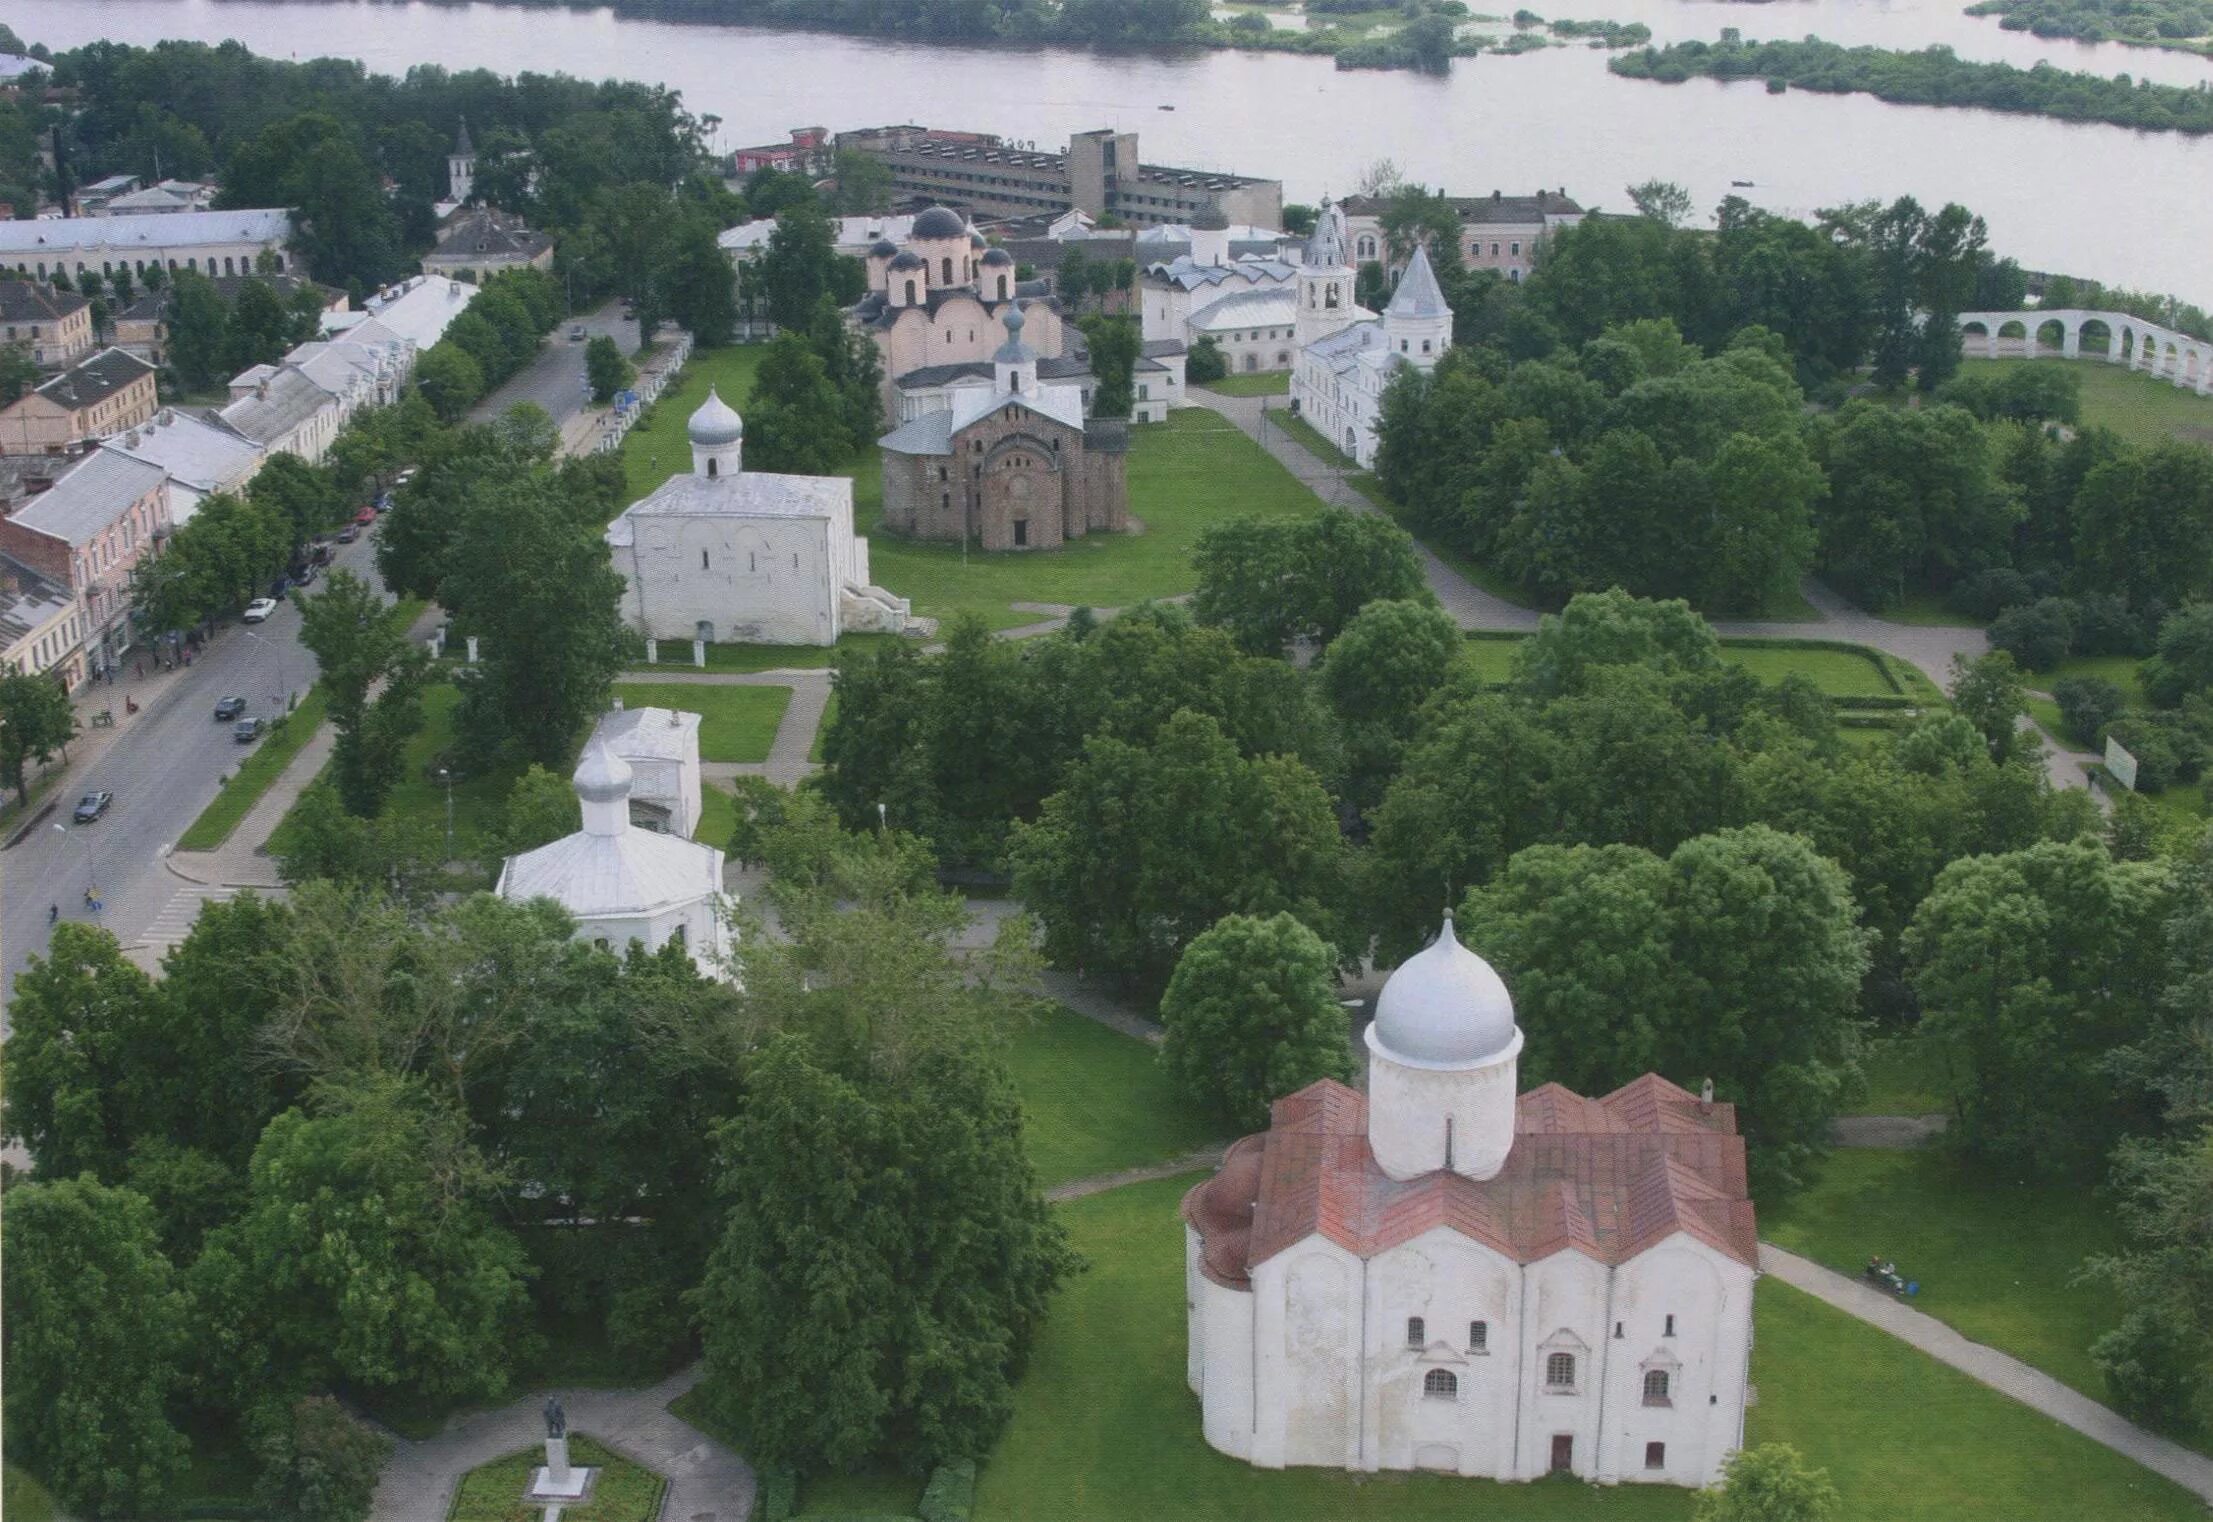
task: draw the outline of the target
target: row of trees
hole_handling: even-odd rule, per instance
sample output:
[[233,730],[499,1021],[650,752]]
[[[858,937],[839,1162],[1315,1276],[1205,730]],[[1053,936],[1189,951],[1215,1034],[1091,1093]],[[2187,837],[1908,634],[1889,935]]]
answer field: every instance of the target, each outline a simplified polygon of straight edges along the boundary
[[452,423],[536,357],[545,335],[558,325],[566,308],[561,284],[542,270],[526,267],[500,272],[484,282],[481,291],[447,325],[441,337],[417,361],[414,384],[442,422]]

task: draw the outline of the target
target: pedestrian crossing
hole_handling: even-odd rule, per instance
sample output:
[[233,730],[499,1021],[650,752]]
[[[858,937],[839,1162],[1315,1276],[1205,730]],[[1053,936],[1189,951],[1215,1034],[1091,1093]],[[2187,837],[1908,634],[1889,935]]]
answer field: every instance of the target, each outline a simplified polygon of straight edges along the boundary
[[185,883],[177,890],[137,941],[158,957],[184,940],[189,934],[202,908],[209,902],[229,902],[241,890],[220,886]]

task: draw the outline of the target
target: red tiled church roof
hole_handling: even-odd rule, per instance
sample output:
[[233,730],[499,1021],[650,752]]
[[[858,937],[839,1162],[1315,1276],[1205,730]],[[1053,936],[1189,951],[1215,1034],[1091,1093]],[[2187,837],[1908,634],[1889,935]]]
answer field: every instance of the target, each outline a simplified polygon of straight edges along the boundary
[[1390,1179],[1374,1162],[1366,1138],[1367,1100],[1333,1079],[1320,1081],[1274,1104],[1269,1131],[1236,1142],[1218,1173],[1186,1194],[1182,1213],[1200,1235],[1203,1270],[1229,1287],[1246,1288],[1252,1268],[1317,1232],[1361,1257],[1371,1257],[1442,1225],[1526,1264],[1571,1247],[1601,1262],[1617,1265],[1679,1230],[1756,1267],[1756,1227],[1733,1105],[1709,1104],[1651,1073],[1593,1100],[1551,1083],[1518,1097],[1515,1142],[1499,1175],[1480,1182],[1444,1169],[1404,1183]]

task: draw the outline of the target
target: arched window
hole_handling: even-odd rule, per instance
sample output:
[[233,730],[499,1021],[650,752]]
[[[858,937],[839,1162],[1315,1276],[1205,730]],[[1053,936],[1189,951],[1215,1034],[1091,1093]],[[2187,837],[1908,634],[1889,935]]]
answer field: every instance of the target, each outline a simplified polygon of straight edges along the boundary
[[[706,473],[709,478],[715,478],[718,473],[718,462],[714,457],[709,457],[706,462]],[[703,569],[704,567],[704,551],[703,553]]]
[[1002,273],[998,278],[998,297],[1003,300],[1007,298],[1008,294],[1009,277]]
[[1411,1317],[1407,1319],[1406,1334],[1406,1341],[1409,1348],[1419,1349],[1425,1345],[1425,1322],[1423,1317]]
[[1480,1320],[1470,1322],[1468,1349],[1472,1352],[1487,1352],[1487,1322]]
[[1424,1374],[1424,1398],[1450,1400],[1457,1399],[1457,1377],[1452,1371],[1441,1369],[1431,1369]]
[[1670,1372],[1664,1369],[1652,1369],[1645,1372],[1643,1383],[1643,1403],[1648,1406],[1666,1406],[1671,1404],[1670,1393]]
[[1549,1355],[1546,1362],[1546,1385],[1549,1390],[1572,1390],[1575,1383],[1576,1360],[1572,1353],[1556,1352]]
[[1360,239],[1358,245],[1359,257],[1363,260],[1372,260],[1376,253],[1376,244],[1372,237],[1364,235]]
[[910,278],[905,283],[905,304],[912,305],[916,303],[916,283]]
[[954,282],[953,262],[950,257],[946,257],[941,260],[942,274],[942,283],[950,287]]
[[1339,306],[1339,296],[1338,287],[1333,283],[1325,288],[1325,307],[1334,310]]

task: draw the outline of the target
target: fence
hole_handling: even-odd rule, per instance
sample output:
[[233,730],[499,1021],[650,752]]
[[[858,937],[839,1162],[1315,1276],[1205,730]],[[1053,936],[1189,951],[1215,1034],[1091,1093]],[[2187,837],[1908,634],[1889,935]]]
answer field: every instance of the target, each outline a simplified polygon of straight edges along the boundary
[[619,448],[627,433],[685,366],[693,347],[693,336],[687,331],[679,331],[674,341],[657,351],[638,375],[629,392],[631,399],[627,405],[618,405],[603,421],[600,436],[593,447],[596,452],[610,452]]

